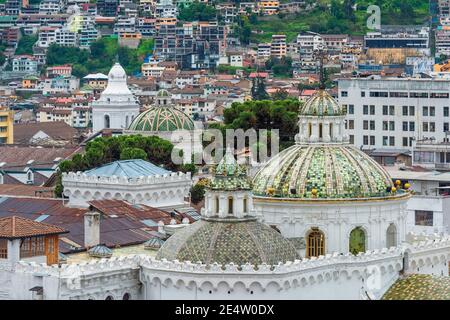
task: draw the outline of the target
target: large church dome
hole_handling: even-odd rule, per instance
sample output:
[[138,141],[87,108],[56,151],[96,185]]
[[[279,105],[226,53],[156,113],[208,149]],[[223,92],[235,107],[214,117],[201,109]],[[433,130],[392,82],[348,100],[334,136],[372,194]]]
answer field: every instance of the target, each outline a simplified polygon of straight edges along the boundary
[[348,137],[345,132],[345,113],[336,100],[329,95],[325,90],[321,89],[304,104],[299,113],[299,133],[296,137],[296,144],[281,152],[264,165],[255,176],[253,182],[253,192],[255,196],[277,198],[318,199],[351,199],[393,196],[392,188],[393,184],[389,175],[378,163],[365,153],[348,143]]
[[356,198],[383,197],[391,194],[390,189],[393,185],[390,177],[383,168],[365,153],[350,145],[295,145],[279,153],[263,166],[255,176],[253,182],[253,192],[255,196],[291,198]]

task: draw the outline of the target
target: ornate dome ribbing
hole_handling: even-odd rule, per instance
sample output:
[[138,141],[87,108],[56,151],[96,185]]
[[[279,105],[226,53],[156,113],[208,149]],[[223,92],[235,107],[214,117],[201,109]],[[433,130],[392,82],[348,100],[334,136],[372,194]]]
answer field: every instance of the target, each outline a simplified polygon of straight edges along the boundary
[[129,127],[129,130],[138,131],[148,131],[152,132],[161,131],[190,130],[194,130],[194,124],[190,117],[184,113],[184,112],[173,107],[165,106],[152,106],[135,118]]
[[246,174],[246,170],[244,166],[238,164],[231,152],[227,151],[219,163],[216,167],[214,171],[214,176],[207,187],[212,190],[225,190],[229,191],[234,190],[251,190],[251,184]]
[[200,261],[205,264],[211,264],[215,262],[222,264],[234,263],[239,266],[249,263],[255,265],[265,263],[269,265],[276,265],[280,262],[284,263],[288,261],[293,261],[299,258],[294,246],[279,233],[270,227],[259,222],[254,219],[241,220],[225,222],[201,220],[177,232],[169,238],[157,254],[156,258],[161,259],[197,262]]
[[391,179],[387,173],[378,163],[363,152],[352,146],[344,144],[340,145],[312,145],[295,145],[281,152],[262,167],[253,179],[253,192],[255,196],[290,198],[354,198],[383,197],[391,195],[390,189],[393,185]]
[[300,111],[300,116],[340,116],[345,115],[345,111],[333,97],[324,90],[321,89],[316,92],[303,106]]

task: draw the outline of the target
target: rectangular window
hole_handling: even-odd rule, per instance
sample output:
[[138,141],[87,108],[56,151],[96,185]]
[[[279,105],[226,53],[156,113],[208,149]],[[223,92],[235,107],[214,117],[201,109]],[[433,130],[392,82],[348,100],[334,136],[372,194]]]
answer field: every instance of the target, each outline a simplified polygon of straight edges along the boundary
[[395,106],[391,105],[389,107],[389,115],[395,115]]
[[403,144],[401,144],[405,147],[409,146],[408,145],[408,138],[407,137],[403,137]]
[[368,140],[369,142],[368,138],[369,139],[367,135],[364,135],[363,138],[363,145],[367,145],[369,144]]
[[354,129],[354,120],[349,120],[348,123],[348,128],[350,129]]
[[422,127],[423,131],[424,132],[428,132],[428,122],[423,122],[423,129]]
[[349,105],[348,108],[348,114],[354,114],[354,105]]
[[389,130],[391,131],[395,131],[395,121],[390,121],[389,124]]
[[382,129],[383,131],[387,131],[388,129],[388,121],[383,121]]
[[374,105],[370,105],[370,115],[375,115],[375,106]]
[[371,91],[370,93],[370,97],[388,97],[388,92],[380,92],[374,91],[376,92]]
[[408,116],[408,106],[403,106],[402,109],[402,115],[404,116]]
[[410,98],[428,98],[428,93],[427,93],[411,92],[410,94]]
[[6,239],[0,239],[0,259],[7,259],[8,257],[8,249],[7,251],[8,240]]
[[361,97],[365,97],[365,91],[361,91]]
[[409,131],[414,132],[415,130],[415,122],[409,122]]
[[391,146],[395,146],[395,137],[391,136],[390,138],[389,136],[389,145]]
[[375,136],[370,136],[370,145],[374,146],[375,144]]
[[435,132],[435,122],[430,122],[429,124],[429,128],[430,132]]
[[368,115],[369,111],[368,113],[368,105],[363,105],[363,113],[364,115]]
[[431,93],[430,96],[430,98],[444,99],[449,98],[449,93]]
[[346,91],[341,91],[341,97],[348,97],[348,92]]
[[435,107],[434,106],[430,106],[429,108],[430,114],[430,116],[435,116]]
[[415,116],[415,106],[409,106],[409,116]]
[[388,144],[388,137],[387,136],[383,136],[383,146],[387,146]]
[[449,123],[448,122],[444,122],[443,125],[443,131],[444,133],[449,131]]
[[369,124],[370,131],[371,130],[375,130],[375,121],[373,120],[371,120]]
[[354,135],[349,135],[350,144],[354,144]]
[[433,211],[417,210],[415,210],[415,225],[422,226],[433,226]]
[[424,116],[428,116],[428,107],[427,106],[423,106],[422,110],[423,109],[422,115]]
[[447,106],[443,107],[443,115],[444,117],[448,117],[449,115],[449,108],[450,107]]
[[403,131],[408,131],[408,122],[404,121],[403,123],[402,121],[402,127]]
[[363,130],[368,130],[368,122],[369,121],[365,120],[363,122]]
[[383,105],[383,115],[388,115],[388,106],[387,105]]
[[408,93],[406,92],[390,92],[390,97],[399,98],[408,98]]

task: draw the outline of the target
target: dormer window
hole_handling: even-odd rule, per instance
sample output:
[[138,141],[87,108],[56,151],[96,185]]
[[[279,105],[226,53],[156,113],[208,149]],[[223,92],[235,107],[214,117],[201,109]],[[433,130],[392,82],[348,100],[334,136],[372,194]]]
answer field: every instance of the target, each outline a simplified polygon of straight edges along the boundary
[[27,174],[27,183],[32,183],[33,181],[33,175],[32,171],[28,171]]

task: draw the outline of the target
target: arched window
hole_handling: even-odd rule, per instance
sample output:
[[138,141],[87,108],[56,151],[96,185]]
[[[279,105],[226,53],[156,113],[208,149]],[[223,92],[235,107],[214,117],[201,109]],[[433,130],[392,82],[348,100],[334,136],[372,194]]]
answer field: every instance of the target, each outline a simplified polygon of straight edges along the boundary
[[349,241],[349,252],[355,255],[359,253],[360,252],[365,252],[366,250],[366,238],[365,231],[360,227],[356,227],[351,231]]
[[217,213],[219,213],[219,198],[217,195],[215,198],[215,213],[219,214]]
[[110,296],[107,296],[105,300],[114,300],[113,296],[109,295]]
[[228,214],[233,214],[233,197],[229,197],[228,200]]
[[104,128],[110,128],[110,119],[109,115],[105,115],[104,118]]
[[243,212],[246,213],[248,212],[248,200],[246,196],[243,200]]
[[32,181],[33,180],[32,177],[32,172],[30,171],[28,171],[27,176],[27,181]]
[[386,246],[387,248],[394,247],[397,245],[397,231],[396,226],[392,223],[391,223],[388,228],[386,234]]
[[129,293],[125,293],[123,296],[122,300],[130,300],[130,294]]
[[306,253],[307,257],[317,257],[321,255],[324,255],[325,251],[325,238],[323,232],[321,231],[317,228],[312,228],[307,237],[307,248]]

